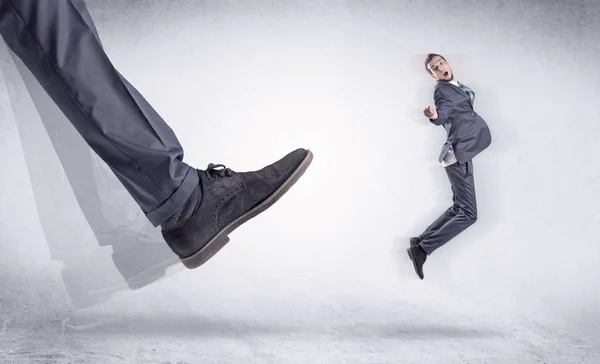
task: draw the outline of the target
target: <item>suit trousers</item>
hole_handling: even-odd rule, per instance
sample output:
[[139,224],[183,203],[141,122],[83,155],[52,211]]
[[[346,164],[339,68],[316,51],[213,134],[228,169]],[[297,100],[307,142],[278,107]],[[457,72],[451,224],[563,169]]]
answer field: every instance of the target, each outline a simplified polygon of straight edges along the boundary
[[457,163],[444,167],[451,184],[451,188],[453,193],[453,205],[448,209],[419,236],[420,241],[420,245],[428,255],[448,242],[477,221],[477,208],[472,159],[462,164]]
[[130,194],[153,225],[158,226],[175,213],[187,200],[199,182],[196,170],[183,162],[183,149],[173,131],[136,89],[117,71],[104,51],[91,17],[82,0],[0,0],[0,34],[8,46],[21,60],[91,148],[108,166]]

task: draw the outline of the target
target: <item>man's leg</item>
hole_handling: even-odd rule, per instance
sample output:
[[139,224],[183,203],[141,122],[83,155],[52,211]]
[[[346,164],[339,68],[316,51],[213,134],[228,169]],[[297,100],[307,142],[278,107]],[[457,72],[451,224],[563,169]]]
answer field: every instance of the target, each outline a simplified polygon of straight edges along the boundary
[[157,227],[185,203],[198,183],[198,177],[194,169],[183,162],[183,151],[174,133],[150,105],[138,94],[132,94],[129,86],[111,64],[96,36],[73,3],[69,0],[38,1],[32,0],[1,0],[0,5],[0,33],[8,45],[29,69],[97,155],[105,161],[141,208],[153,225]]
[[418,245],[413,246],[408,249],[409,256],[413,262],[416,271],[420,278],[423,279],[423,274],[422,267],[426,259],[426,257],[458,235],[460,233],[475,223],[477,219],[477,205],[472,162],[471,160],[463,164],[456,163],[445,168],[452,187],[454,204],[424,233],[421,236]]
[[29,69],[94,151],[104,160],[139,205],[154,226],[161,225],[163,238],[188,268],[195,268],[203,264],[221,249],[229,240],[228,235],[242,224],[269,208],[302,176],[312,161],[312,153],[304,149],[297,149],[278,161],[258,171],[237,173],[221,165],[209,165],[206,171],[196,170],[182,162],[183,152],[173,132],[152,108],[112,66],[96,36],[71,0],[36,1],[32,0],[0,0],[0,33],[7,44]]
[[458,211],[454,204],[453,206],[449,208],[443,213],[429,226],[425,230],[418,238],[420,242],[426,237],[430,235],[439,229],[443,226],[455,216],[458,212]]
[[436,231],[443,226],[450,220],[458,213],[458,209],[456,207],[457,203],[456,199],[456,195],[451,184],[451,188],[453,193],[453,205],[445,211],[430,225],[424,230],[422,234],[417,237],[410,237],[410,247],[414,246],[419,245],[423,238],[431,234]]
[[429,255],[452,239],[460,233],[475,223],[477,219],[477,212],[476,195],[473,172],[473,165],[471,160],[463,164],[456,163],[445,168],[451,183],[454,196],[454,205],[451,209],[457,212],[447,221],[437,229],[424,234],[421,239],[420,245],[423,249]]
[[[13,62],[17,70],[7,81],[13,84],[13,106],[26,158],[39,216],[53,260],[63,261],[65,266],[62,273],[65,285],[75,304],[84,293],[91,298],[92,287],[106,288],[110,285],[119,286],[123,283],[104,279],[111,277],[105,268],[114,269],[110,264],[114,264],[130,288],[139,288],[155,281],[166,273],[164,268],[176,264],[180,261],[165,244],[160,232],[141,214],[141,210],[112,172],[93,152],[16,55],[12,54]],[[68,184],[87,223],[80,224],[83,230],[76,229],[74,225],[63,219],[66,215],[57,214],[56,200],[47,198],[51,193],[47,183],[62,183],[62,179],[56,180],[57,176],[65,174]],[[30,133],[39,129],[30,123],[35,120],[35,109],[52,144],[49,150],[41,151],[39,137],[46,137]],[[99,246],[111,246],[113,262],[110,255],[87,237],[85,225],[89,225]],[[29,94],[34,105],[26,104],[17,92]],[[60,162],[58,169],[46,159],[52,160],[54,151]],[[61,208],[70,211],[76,206],[66,203]],[[97,271],[105,271],[99,280]],[[81,284],[87,281],[94,284]]]
[[[11,96],[17,124],[26,158],[39,216],[52,259],[63,263],[62,275],[65,287],[75,307],[79,308],[102,302],[109,298],[111,292],[128,289],[123,284],[123,278],[130,289],[137,289],[152,283],[166,275],[165,269],[176,264],[180,261],[164,242],[162,235],[143,215],[140,208],[112,172],[95,154],[15,53],[9,53],[14,61],[3,63],[5,79],[11,85],[8,89]],[[52,183],[62,184],[62,175],[67,177],[68,185],[77,201],[75,206],[69,200],[56,207],[56,200],[61,191],[50,192]],[[98,40],[100,39],[83,0],[71,0]],[[86,221],[78,223],[71,218],[64,220],[68,216],[80,216],[72,209],[76,206],[80,208]],[[36,121],[38,115],[47,135],[38,135],[34,132],[43,130],[31,123]],[[48,150],[39,149],[47,145],[38,141],[47,136],[53,145]],[[57,170],[54,164],[54,151],[62,167]],[[86,224],[90,227],[96,238],[89,239]],[[33,103],[28,102],[27,93]]]

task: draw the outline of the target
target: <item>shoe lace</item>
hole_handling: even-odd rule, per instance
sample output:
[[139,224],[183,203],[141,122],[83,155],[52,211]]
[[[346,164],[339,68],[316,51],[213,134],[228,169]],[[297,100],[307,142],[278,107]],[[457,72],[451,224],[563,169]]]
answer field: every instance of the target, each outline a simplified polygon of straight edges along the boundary
[[230,177],[233,175],[233,171],[222,164],[216,164],[210,163],[207,168],[205,172],[206,176],[210,178],[211,177],[217,178]]

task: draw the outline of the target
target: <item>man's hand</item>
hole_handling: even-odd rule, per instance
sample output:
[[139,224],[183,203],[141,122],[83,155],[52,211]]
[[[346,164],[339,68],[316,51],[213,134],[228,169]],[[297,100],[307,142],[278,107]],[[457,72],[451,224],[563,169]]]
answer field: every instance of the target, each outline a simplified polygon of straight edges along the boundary
[[428,106],[425,110],[424,108],[424,113],[425,117],[430,118],[428,119],[434,120],[438,118],[438,114],[436,109],[432,106]]

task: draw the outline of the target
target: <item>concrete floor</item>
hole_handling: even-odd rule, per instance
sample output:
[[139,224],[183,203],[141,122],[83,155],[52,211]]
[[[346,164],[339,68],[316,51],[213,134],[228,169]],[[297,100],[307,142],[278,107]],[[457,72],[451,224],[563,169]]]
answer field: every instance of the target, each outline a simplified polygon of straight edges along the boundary
[[[222,264],[216,262],[202,272],[182,273],[140,291],[121,293],[108,303],[85,310],[75,311],[71,309],[56,268],[38,269],[25,276],[3,275],[0,288],[3,293],[0,317],[3,321],[0,343],[0,359],[2,363],[334,363],[562,363],[595,363],[600,356],[598,337],[586,337],[554,322],[475,304],[472,300],[451,294],[402,273],[385,281],[369,279],[369,274],[333,280],[328,277],[262,275],[258,269],[242,268],[223,278]],[[410,271],[409,262],[403,261],[403,270]]]

